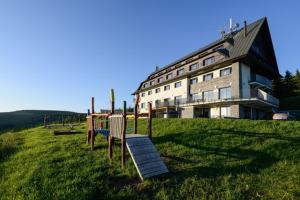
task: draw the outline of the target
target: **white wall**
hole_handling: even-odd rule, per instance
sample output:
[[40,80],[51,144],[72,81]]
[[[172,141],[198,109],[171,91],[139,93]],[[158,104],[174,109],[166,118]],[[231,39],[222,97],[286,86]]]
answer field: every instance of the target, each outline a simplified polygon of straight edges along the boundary
[[[140,109],[140,113],[144,113],[148,112],[147,107],[148,102],[152,102],[152,107],[155,108],[155,102],[156,100],[160,100],[162,103],[164,99],[169,98],[171,99],[169,100],[174,100],[174,97],[177,96],[182,96],[182,98],[186,98],[188,93],[187,89],[188,87],[188,79],[187,78],[172,82],[171,83],[162,85],[163,86],[153,88],[152,90],[152,94],[148,96],[148,92],[149,90],[144,91],[145,95],[143,98],[141,95],[142,92],[140,94],[140,101],[139,105]],[[181,87],[177,88],[175,88],[175,83],[181,81]],[[170,90],[164,91],[164,86],[166,85],[170,85]],[[155,93],[155,90],[156,88],[160,88],[160,92],[159,93]],[[145,108],[141,108],[141,104],[144,103],[146,104]]]

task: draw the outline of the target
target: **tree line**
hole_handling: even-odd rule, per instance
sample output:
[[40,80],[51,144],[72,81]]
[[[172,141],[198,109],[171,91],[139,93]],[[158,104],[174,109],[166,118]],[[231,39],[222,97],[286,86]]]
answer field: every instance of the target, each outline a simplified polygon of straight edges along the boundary
[[300,95],[300,72],[298,68],[295,73],[296,74],[294,74],[288,70],[286,71],[284,76],[273,80],[273,95],[278,98],[284,98],[296,96]]

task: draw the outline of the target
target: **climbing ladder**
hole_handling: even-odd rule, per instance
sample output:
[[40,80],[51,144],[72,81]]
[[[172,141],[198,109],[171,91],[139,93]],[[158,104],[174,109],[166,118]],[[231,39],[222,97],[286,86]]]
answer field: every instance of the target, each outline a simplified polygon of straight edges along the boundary
[[126,145],[141,179],[143,180],[150,177],[155,176],[169,172],[166,166],[162,160],[161,160],[160,156],[152,142],[148,136],[135,134],[126,134]]

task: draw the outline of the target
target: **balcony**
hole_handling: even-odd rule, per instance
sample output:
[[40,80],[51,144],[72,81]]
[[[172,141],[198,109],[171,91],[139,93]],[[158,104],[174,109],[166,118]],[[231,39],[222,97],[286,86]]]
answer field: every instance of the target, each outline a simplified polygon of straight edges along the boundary
[[263,76],[256,74],[252,74],[251,76],[251,80],[249,82],[250,85],[255,85],[261,87],[267,88],[268,89],[272,89],[272,81],[269,79]]
[[279,105],[279,100],[273,96],[260,89],[254,89],[252,90],[251,91],[251,97],[258,98],[258,99],[274,105],[277,106]]
[[198,97],[196,98],[183,98],[175,100],[171,100],[163,102],[155,102],[154,107],[156,109],[157,109],[165,107],[186,106],[193,105],[214,104],[219,104],[231,102],[244,103],[257,103],[259,99],[259,101],[261,105],[276,106],[277,108],[279,104],[279,100],[276,98],[260,89],[252,89],[251,92],[251,97],[247,98],[241,98],[237,96],[233,96],[226,98],[219,98],[219,94],[218,92],[214,92],[210,93],[208,97],[204,98],[203,99],[203,95],[196,96]]

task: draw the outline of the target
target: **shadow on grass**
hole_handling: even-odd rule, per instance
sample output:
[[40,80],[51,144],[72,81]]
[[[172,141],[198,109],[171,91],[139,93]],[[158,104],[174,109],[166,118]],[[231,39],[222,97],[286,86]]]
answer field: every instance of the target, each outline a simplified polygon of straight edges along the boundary
[[[235,175],[243,173],[258,173],[262,170],[270,167],[282,159],[279,155],[283,155],[286,158],[290,156],[294,159],[299,160],[300,156],[298,153],[291,155],[289,153],[289,148],[293,148],[298,149],[300,146],[300,138],[275,135],[268,133],[258,133],[221,129],[208,133],[203,133],[199,131],[191,133],[179,132],[153,138],[153,142],[158,145],[170,142],[175,143],[175,146],[183,146],[188,149],[192,149],[193,155],[190,156],[203,156],[205,162],[205,158],[211,156],[212,160],[208,160],[207,166],[199,166],[200,163],[188,157],[182,157],[174,155],[162,155],[166,158],[167,164],[170,170],[170,176],[175,176],[180,179],[183,180],[190,176],[198,176],[204,178],[214,178],[226,175]],[[265,141],[271,139],[275,139],[275,142],[268,143]],[[218,146],[222,139],[226,144]],[[210,139],[213,137],[221,137],[218,139]],[[179,169],[175,166],[182,166]],[[275,152],[283,151],[279,154]],[[253,146],[259,147],[255,149]]]

